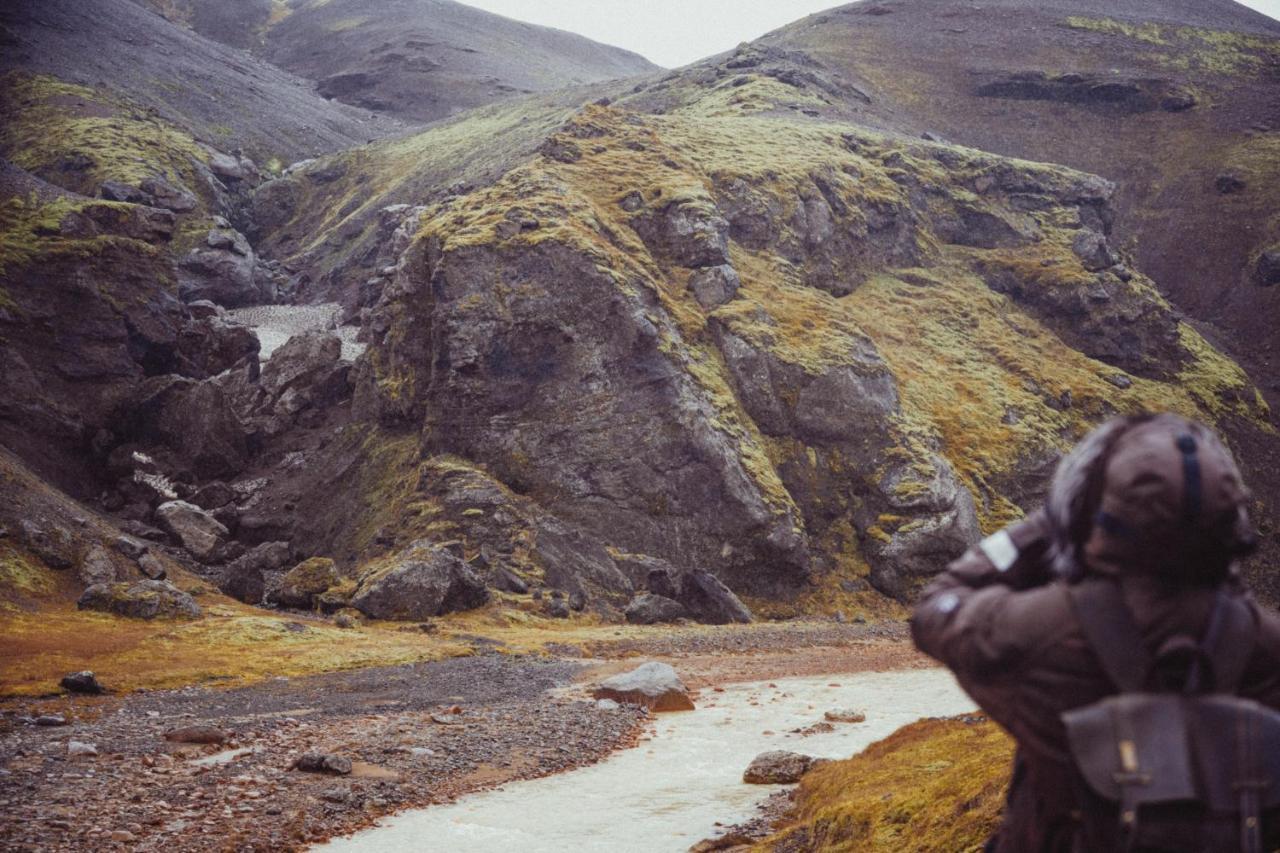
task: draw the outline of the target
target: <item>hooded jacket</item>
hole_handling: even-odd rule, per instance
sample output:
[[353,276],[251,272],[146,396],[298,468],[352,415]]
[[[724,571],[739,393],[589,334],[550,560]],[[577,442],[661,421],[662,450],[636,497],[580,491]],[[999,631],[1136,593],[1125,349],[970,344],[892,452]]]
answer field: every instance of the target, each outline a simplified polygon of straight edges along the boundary
[[[1280,616],[1254,601],[1229,571],[1190,580],[1181,572],[1169,576],[1145,567],[1125,572],[1125,555],[1116,548],[1101,548],[1086,523],[1081,537],[1063,536],[1064,529],[1076,521],[1070,512],[1095,512],[1083,495],[1092,486],[1082,459],[1104,466],[1118,430],[1107,441],[1068,458],[1055,477],[1058,519],[1043,510],[983,541],[948,566],[924,591],[911,622],[917,647],[950,668],[977,705],[1012,735],[1018,746],[1003,824],[987,849],[1005,853],[1076,850],[1080,806],[1073,790],[1073,773],[1062,713],[1094,703],[1116,692],[1075,615],[1067,584],[1087,574],[1107,574],[1114,578],[1151,654],[1175,636],[1203,637],[1220,588],[1248,604],[1257,628],[1238,694],[1280,711]],[[1269,838],[1272,850],[1280,838]]]

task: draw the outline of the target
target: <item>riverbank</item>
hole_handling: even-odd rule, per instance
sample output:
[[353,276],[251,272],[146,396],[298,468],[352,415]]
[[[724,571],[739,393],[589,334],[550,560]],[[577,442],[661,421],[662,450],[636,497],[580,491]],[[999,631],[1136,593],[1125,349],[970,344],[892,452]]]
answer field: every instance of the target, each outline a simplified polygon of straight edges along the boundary
[[[494,651],[521,645],[513,635],[467,657],[263,682],[232,690],[198,687],[97,698],[6,701],[0,733],[0,836],[10,849],[289,850],[351,832],[396,811],[452,801],[460,795],[598,762],[641,736],[649,720],[635,709],[602,710],[585,700],[583,685],[644,659],[664,659],[676,666],[694,689],[789,675],[915,668],[920,665],[899,624],[779,623],[716,629],[586,631],[564,635],[540,655]],[[293,761],[306,752],[337,753],[355,761],[352,774],[338,777],[290,770]],[[166,730],[198,724],[212,725],[229,735],[224,744],[177,745],[164,739]],[[42,713],[64,713],[68,726],[37,726],[27,721]],[[69,756],[71,740],[94,745],[97,756]]]

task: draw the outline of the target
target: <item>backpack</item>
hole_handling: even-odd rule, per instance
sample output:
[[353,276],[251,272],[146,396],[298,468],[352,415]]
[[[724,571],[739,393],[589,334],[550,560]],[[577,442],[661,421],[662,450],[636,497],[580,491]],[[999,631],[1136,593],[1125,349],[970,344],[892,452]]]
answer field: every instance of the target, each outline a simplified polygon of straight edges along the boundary
[[[1069,588],[1074,609],[1090,646],[1119,692],[1094,704],[1062,713],[1074,766],[1081,824],[1077,842],[1078,850],[1177,853],[1217,853],[1221,851],[1268,853],[1280,840],[1280,713],[1235,695],[1258,631],[1254,611],[1243,598],[1220,591],[1204,637],[1198,644],[1187,638],[1167,644],[1152,658],[1114,580],[1094,578]],[[1181,684],[1165,684],[1150,691],[1153,676],[1175,669]]]

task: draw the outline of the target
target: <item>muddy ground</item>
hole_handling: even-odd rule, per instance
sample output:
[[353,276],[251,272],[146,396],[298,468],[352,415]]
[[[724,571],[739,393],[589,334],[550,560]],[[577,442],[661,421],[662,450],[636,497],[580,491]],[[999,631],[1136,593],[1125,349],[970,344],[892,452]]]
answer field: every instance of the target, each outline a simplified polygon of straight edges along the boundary
[[[226,850],[243,851],[290,850],[358,829],[394,811],[448,801],[465,793],[590,764],[632,743],[647,730],[647,712],[629,707],[602,711],[584,695],[586,684],[650,658],[671,661],[695,690],[722,683],[792,675],[894,669],[923,663],[909,647],[902,626],[786,625],[733,628],[676,638],[660,635],[563,650],[575,656],[542,658],[494,653],[436,662],[271,681],[235,690],[192,688],[114,696],[12,701],[0,705],[0,846],[7,850]],[[304,772],[291,766],[308,752],[340,755],[353,761],[350,775]],[[170,743],[164,733],[199,724],[210,724],[228,735],[223,744]],[[35,717],[54,712],[66,715],[68,726],[36,725]],[[69,755],[71,741],[94,745],[97,755]]]

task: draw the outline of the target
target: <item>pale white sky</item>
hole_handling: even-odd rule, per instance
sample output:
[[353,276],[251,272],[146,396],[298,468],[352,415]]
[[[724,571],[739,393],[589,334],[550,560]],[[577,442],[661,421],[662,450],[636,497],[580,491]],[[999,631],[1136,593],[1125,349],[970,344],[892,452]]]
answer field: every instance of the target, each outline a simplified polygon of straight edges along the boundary
[[[811,13],[844,4],[848,0],[461,0],[463,3],[520,20],[575,32],[604,43],[619,46],[639,53],[662,66],[677,67],[732,48],[742,42],[752,40]],[[1280,0],[1243,0],[1244,4],[1280,20]]]

